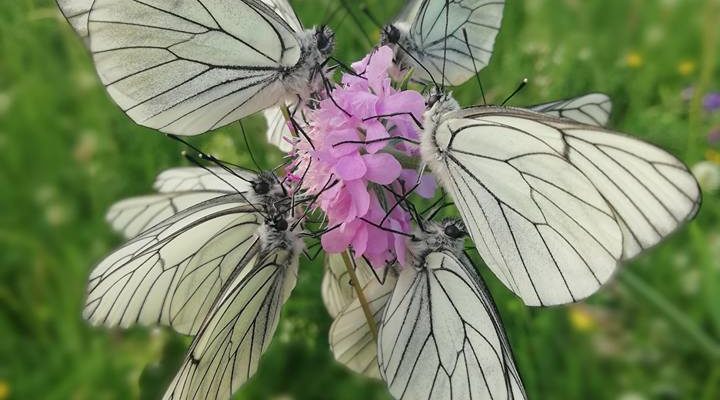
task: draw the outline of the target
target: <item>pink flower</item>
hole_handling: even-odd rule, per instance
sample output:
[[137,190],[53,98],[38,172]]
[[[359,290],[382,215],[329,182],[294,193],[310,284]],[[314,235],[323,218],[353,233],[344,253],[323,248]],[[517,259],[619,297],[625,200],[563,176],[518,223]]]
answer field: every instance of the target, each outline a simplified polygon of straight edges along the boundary
[[[403,168],[396,155],[416,155],[419,148],[413,143],[392,138],[401,138],[418,142],[420,131],[416,121],[420,120],[425,109],[425,101],[421,94],[412,90],[400,91],[394,88],[388,72],[393,66],[393,51],[387,47],[382,47],[351,66],[357,74],[345,73],[341,85],[333,90],[326,99],[320,101],[318,108],[309,113],[309,125],[307,134],[312,142],[300,141],[296,144],[292,175],[298,179],[303,176],[302,187],[307,193],[318,195],[317,206],[325,212],[330,230],[321,237],[322,246],[328,252],[337,253],[351,248],[356,257],[365,256],[376,268],[395,261],[405,264],[406,236],[410,231],[410,215],[402,206],[396,206],[398,195],[402,196],[413,187],[418,180],[415,170]],[[422,177],[416,193],[431,198],[435,191],[435,184],[432,178]]]

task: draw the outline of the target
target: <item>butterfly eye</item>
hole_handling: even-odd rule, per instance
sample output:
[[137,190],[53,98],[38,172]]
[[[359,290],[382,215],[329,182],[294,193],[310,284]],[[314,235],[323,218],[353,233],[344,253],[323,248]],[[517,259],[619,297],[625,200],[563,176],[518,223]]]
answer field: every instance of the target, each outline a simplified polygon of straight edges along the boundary
[[323,54],[328,54],[332,53],[334,46],[334,34],[328,27],[322,26],[317,29],[315,36],[318,50]]
[[453,223],[445,227],[444,231],[445,235],[449,237],[454,239],[458,239],[463,238],[466,234],[463,227],[459,225],[461,224],[455,223]]
[[260,195],[264,195],[270,192],[270,185],[267,181],[263,180],[258,180],[253,182],[252,186],[255,193]]
[[381,42],[384,46],[384,44],[397,44],[400,40],[400,32],[398,28],[393,25],[389,25],[384,28],[382,32]]
[[274,228],[279,231],[285,231],[288,229],[289,225],[287,221],[284,217],[280,216],[275,217],[275,218],[272,223]]

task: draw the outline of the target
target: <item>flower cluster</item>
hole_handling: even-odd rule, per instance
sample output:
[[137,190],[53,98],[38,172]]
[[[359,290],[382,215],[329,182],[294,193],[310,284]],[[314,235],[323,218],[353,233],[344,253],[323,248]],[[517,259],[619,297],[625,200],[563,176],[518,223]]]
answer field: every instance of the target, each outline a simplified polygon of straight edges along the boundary
[[302,177],[302,187],[308,194],[318,195],[317,206],[325,212],[329,229],[322,237],[323,248],[330,253],[339,253],[351,247],[356,257],[365,256],[376,268],[397,260],[401,265],[405,263],[405,234],[409,233],[411,216],[398,202],[419,182],[413,193],[426,197],[432,197],[436,189],[431,177],[418,178],[415,168],[404,168],[400,160],[418,155],[419,122],[425,109],[424,97],[417,91],[396,89],[392,84],[393,52],[389,47],[382,47],[352,65],[353,71],[344,74],[340,85],[310,113],[307,134],[309,141],[299,141],[294,150],[295,162],[292,166],[293,174],[298,178]]

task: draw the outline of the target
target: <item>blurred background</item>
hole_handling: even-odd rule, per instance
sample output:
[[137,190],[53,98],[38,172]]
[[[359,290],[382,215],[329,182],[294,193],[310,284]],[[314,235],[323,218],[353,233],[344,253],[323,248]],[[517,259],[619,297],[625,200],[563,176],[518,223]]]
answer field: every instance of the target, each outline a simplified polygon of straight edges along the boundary
[[[525,76],[531,83],[511,101],[515,105],[538,103],[598,90],[610,94],[614,103],[612,126],[666,148],[686,161],[701,179],[705,202],[696,220],[661,245],[624,267],[612,283],[585,303],[548,309],[526,308],[481,267],[502,314],[530,399],[720,399],[720,214],[718,191],[720,184],[720,0],[534,0],[508,2],[495,56],[480,76],[492,102],[502,101]],[[155,175],[164,168],[184,164],[180,146],[159,134],[134,125],[106,96],[94,73],[90,57],[51,0],[5,0],[0,2],[0,399],[157,399],[178,367],[189,340],[162,329],[117,331],[90,328],[80,317],[90,267],[121,241],[103,221],[108,205],[120,199],[148,192]],[[334,362],[326,341],[330,320],[320,300],[321,260],[302,263],[299,284],[285,309],[277,335],[257,374],[237,395],[237,399],[388,399],[384,385],[353,375]],[[378,41],[379,31],[358,9],[363,2],[380,21],[389,21],[402,5],[402,0],[346,1],[353,14],[342,7],[329,24],[338,31],[337,57],[348,63],[363,56]],[[192,140],[210,153],[251,166],[237,124]],[[336,0],[293,0],[292,4],[306,25],[321,24],[342,4]],[[281,161],[282,153],[264,144],[264,121],[253,117],[248,123],[253,148],[263,167],[273,167]],[[462,104],[471,105],[481,98],[473,81],[457,92]]]

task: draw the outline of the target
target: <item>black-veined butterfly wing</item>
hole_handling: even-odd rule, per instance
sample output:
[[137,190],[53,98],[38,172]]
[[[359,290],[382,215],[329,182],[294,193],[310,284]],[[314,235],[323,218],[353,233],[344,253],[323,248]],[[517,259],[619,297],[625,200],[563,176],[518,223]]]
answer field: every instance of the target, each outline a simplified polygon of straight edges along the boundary
[[197,167],[180,167],[166,170],[159,174],[155,180],[154,187],[160,193],[156,194],[136,197],[120,201],[112,205],[107,214],[106,218],[114,230],[123,234],[127,238],[132,238],[144,231],[153,227],[181,211],[211,199],[229,194],[242,193],[247,197],[251,197],[252,183],[258,177],[255,173],[237,168],[227,169],[216,167],[201,168]]
[[473,268],[465,257],[446,250],[429,252],[419,268],[407,267],[401,273],[383,316],[378,343],[378,358],[381,374],[395,399],[482,399],[522,399],[526,397],[500,318],[489,294],[478,278]]
[[[488,266],[502,282],[529,305],[552,305],[577,301],[592,294],[611,277],[622,257],[622,235],[614,212],[592,182],[563,156],[565,137],[561,130],[532,118],[515,116],[504,108],[481,107],[448,114],[435,128],[426,129],[422,139],[423,158],[453,197],[480,254]],[[531,115],[551,119],[536,113],[526,112]]]
[[[323,302],[331,317],[335,318],[356,298],[356,294],[346,267],[345,263],[350,261],[350,256],[345,253],[335,254],[325,254],[324,265],[324,273],[321,285],[321,294]],[[371,267],[362,259],[354,260],[355,268],[355,273],[362,288],[369,282],[376,279],[370,269]]]
[[268,143],[275,145],[283,152],[289,152],[293,149],[292,140],[292,135],[285,117],[280,107],[272,107],[263,112],[267,125],[267,132],[266,134]]
[[226,195],[203,202],[180,212],[129,241],[99,263],[90,275],[84,317],[94,325],[129,327],[134,324],[151,325],[159,324],[169,326],[181,333],[194,334],[230,277],[238,270],[242,270],[259,250],[258,228],[263,218],[239,195]]
[[254,265],[243,273],[235,276],[212,309],[193,342],[184,363],[165,394],[164,399],[229,399],[235,391],[255,373],[262,355],[269,345],[277,327],[281,309],[295,286],[297,278],[299,246],[294,234],[283,232],[289,234],[281,246],[265,238],[263,248]]
[[168,193],[190,191],[205,191],[231,193],[244,193],[250,191],[253,181],[258,178],[257,174],[253,172],[237,168],[207,167],[180,167],[168,169],[162,172],[156,177],[153,187],[156,191],[163,193]]
[[[380,379],[377,361],[377,351],[376,338],[370,327],[359,299],[355,295],[349,303],[336,317],[330,329],[330,347],[337,361],[346,366],[353,371],[371,378]],[[382,284],[372,277],[363,285],[362,290],[377,328],[381,324],[383,312],[395,286],[397,279],[394,272],[389,272]]]
[[89,45],[88,20],[90,10],[95,0],[56,0],[61,12],[79,36],[85,41],[86,45]]
[[[407,51],[412,53],[412,57],[403,54],[403,50],[397,50],[403,62],[414,68],[414,79],[426,82],[437,82],[444,85],[456,86],[463,83],[475,75],[477,71],[487,65],[492,55],[495,40],[501,24],[504,5],[504,1],[490,0],[413,0],[407,5],[393,25],[401,32],[400,42]],[[468,50],[462,29],[466,30],[472,52]],[[416,60],[423,65],[417,65]]]
[[284,20],[297,32],[303,31],[303,26],[290,4],[285,0],[260,0],[264,3],[274,11],[278,15]]
[[600,93],[591,93],[579,97],[542,104],[529,107],[531,110],[548,115],[574,120],[580,123],[602,127],[607,126],[612,109],[612,103],[610,99],[607,95]]
[[96,0],[90,13],[88,28],[91,39],[91,48],[98,73],[109,94],[128,116],[141,125],[180,135],[194,135],[219,127],[276,104],[287,94],[281,79],[282,75],[297,65],[303,51],[296,31],[261,0],[240,0],[231,2],[216,0],[197,1],[193,0],[160,1],[156,0]]
[[563,150],[566,158],[588,178],[614,211],[623,234],[623,260],[629,259],[657,244],[695,216],[701,204],[701,191],[695,178],[682,161],[663,149],[634,137],[595,126],[576,123],[570,120],[547,118],[528,111],[514,109],[509,113],[520,119],[535,119],[561,133],[565,146]]

